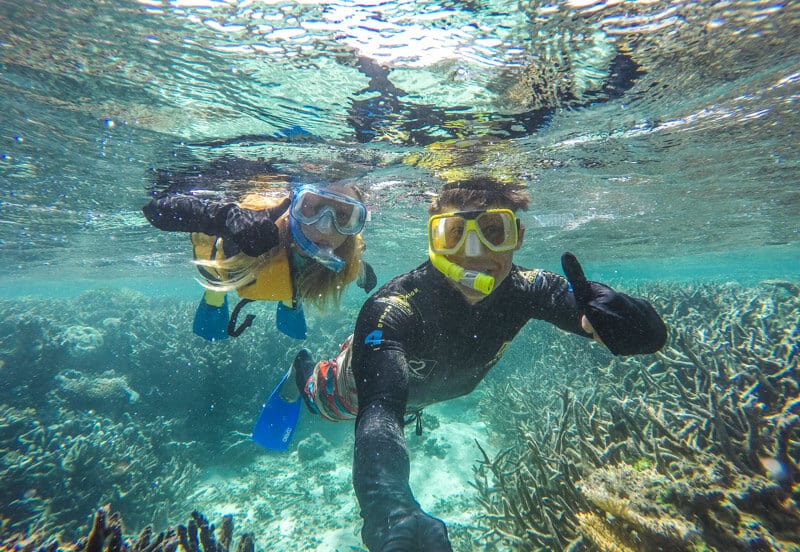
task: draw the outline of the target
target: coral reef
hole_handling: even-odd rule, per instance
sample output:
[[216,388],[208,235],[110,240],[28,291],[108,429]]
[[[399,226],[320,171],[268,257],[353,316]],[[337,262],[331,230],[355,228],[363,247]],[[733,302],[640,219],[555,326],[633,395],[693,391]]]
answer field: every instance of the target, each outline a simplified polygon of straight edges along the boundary
[[[210,525],[206,517],[198,511],[193,511],[187,525],[179,525],[154,535],[151,526],[144,527],[137,539],[124,535],[124,526],[120,512],[110,513],[110,505],[96,510],[89,535],[69,545],[62,545],[55,537],[42,534],[25,535],[17,533],[0,542],[0,552],[10,551],[23,552],[174,552],[180,545],[184,552],[229,552],[233,541],[234,525],[232,516],[224,516],[218,532],[213,524]],[[253,552],[255,539],[252,533],[245,533],[240,536],[235,548],[235,552]]]
[[[22,410],[4,405],[0,411],[0,467],[3,477],[0,501],[5,505],[6,529],[10,531],[41,531],[73,535],[80,531],[83,520],[79,513],[92,509],[97,503],[112,502],[119,504],[122,512],[138,524],[167,522],[167,511],[180,504],[200,470],[168,439],[170,423],[157,419],[150,423],[133,424],[129,417],[118,423],[95,414],[60,410],[58,420],[45,420],[32,408]],[[148,504],[146,512],[140,510],[140,504]]]
[[[4,375],[0,380],[0,498],[4,530],[59,533],[69,540],[87,529],[89,521],[83,514],[99,504],[113,502],[131,527],[174,523],[167,516],[176,509],[188,509],[204,470],[247,466],[264,452],[248,438],[258,410],[297,352],[294,344],[274,330],[274,308],[264,307],[250,333],[229,342],[210,344],[190,333],[195,301],[156,298],[122,290],[100,290],[62,299],[20,298],[0,301],[0,363]],[[317,358],[336,349],[344,334],[342,319],[352,320],[354,312],[328,317],[322,325],[311,311],[308,319],[317,336],[314,353]]]
[[[477,501],[471,496],[424,497],[448,523],[455,543],[470,543],[478,536],[482,547],[512,550],[798,550],[799,385],[797,376],[800,299],[794,283],[770,282],[750,289],[732,285],[687,287],[660,285],[632,292],[650,297],[671,326],[670,344],[656,356],[615,359],[604,349],[545,325],[519,336],[488,380],[476,392],[482,412],[473,421],[487,419],[493,436],[474,472],[475,495],[485,511],[477,524],[472,516]],[[258,313],[262,326],[230,342],[207,344],[189,333],[194,303],[151,299],[132,293],[93,292],[73,300],[1,300],[0,337],[0,468],[3,474],[1,534],[58,535],[68,541],[88,532],[90,520],[83,515],[100,504],[113,502],[131,527],[172,525],[171,511],[211,508],[214,516],[234,513],[244,527],[269,534],[270,544],[287,549],[334,549],[340,542],[358,550],[358,513],[350,481],[351,441],[338,445],[332,433],[299,440],[295,450],[281,458],[264,454],[248,437],[263,398],[284,373],[296,348],[273,331],[271,313]],[[452,463],[465,445],[448,447],[453,421],[426,413],[424,438],[410,438],[410,450],[431,462]],[[335,350],[355,312],[308,319],[317,336],[312,354],[318,359]],[[67,328],[95,328],[103,337],[77,355],[75,345],[84,339],[64,339]],[[327,504],[339,514],[316,519],[319,504]],[[315,534],[307,533],[310,514],[314,516]],[[477,396],[465,401],[472,413]],[[458,462],[469,466],[472,452]],[[70,335],[90,336],[94,333],[69,331]]]
[[493,423],[506,432],[516,423],[518,444],[491,459],[487,454],[475,470],[475,485],[486,511],[484,541],[518,550],[800,550],[800,384],[797,377],[800,304],[800,287],[789,282],[767,282],[751,290],[730,284],[689,288],[658,286],[647,291],[671,329],[670,342],[658,355],[639,358],[600,360],[597,349],[588,353],[572,352],[575,342],[546,333],[537,346],[556,350],[555,356],[576,362],[562,370],[550,367],[537,378],[518,376],[513,385],[489,385],[484,399],[487,406],[501,400],[516,405],[511,417],[495,417]]

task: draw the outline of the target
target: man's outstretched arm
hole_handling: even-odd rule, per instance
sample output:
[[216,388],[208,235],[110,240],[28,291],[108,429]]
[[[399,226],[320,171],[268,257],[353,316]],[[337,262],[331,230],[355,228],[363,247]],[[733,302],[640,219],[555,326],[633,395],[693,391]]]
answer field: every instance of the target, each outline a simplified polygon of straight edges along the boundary
[[354,486],[364,521],[362,537],[370,551],[395,552],[418,550],[441,552],[452,550],[444,523],[424,513],[414,498],[409,485],[410,462],[405,442],[403,423],[408,393],[408,372],[405,355],[401,344],[390,340],[391,331],[384,316],[382,327],[387,331],[381,333],[379,344],[376,337],[368,338],[376,324],[369,324],[369,311],[380,307],[373,303],[363,309],[356,328],[353,364],[359,399],[359,412],[356,424],[353,476]]

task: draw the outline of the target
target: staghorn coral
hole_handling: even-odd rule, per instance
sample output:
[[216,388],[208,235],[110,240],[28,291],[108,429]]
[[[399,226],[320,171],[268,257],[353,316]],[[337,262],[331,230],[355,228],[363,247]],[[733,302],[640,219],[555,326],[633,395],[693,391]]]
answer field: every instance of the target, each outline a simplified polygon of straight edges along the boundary
[[[139,523],[164,522],[170,507],[181,504],[182,496],[194,482],[200,470],[169,445],[169,425],[158,419],[150,424],[134,424],[129,417],[125,423],[117,423],[96,415],[61,410],[60,421],[46,421],[33,409],[22,410],[6,406],[0,409],[0,470],[3,474],[3,485],[0,491],[0,499],[5,505],[6,526],[9,531],[40,531],[71,534],[80,529],[81,522],[80,512],[91,508],[98,502],[114,501],[129,518]],[[143,503],[149,504],[146,513],[137,506]],[[151,513],[155,518],[142,518]]]
[[[0,552],[174,552],[180,544],[184,552],[229,552],[233,541],[234,525],[232,516],[228,515],[224,516],[217,535],[216,527],[210,524],[205,516],[197,511],[193,511],[187,525],[178,525],[154,535],[151,526],[146,526],[136,538],[123,535],[125,529],[120,512],[110,513],[110,504],[96,510],[89,535],[71,544],[63,544],[54,536],[41,533],[28,534],[15,533],[0,541]],[[252,533],[243,533],[236,544],[235,552],[254,552],[254,537]]]
[[657,286],[639,293],[651,297],[671,329],[670,341],[663,351],[651,357],[611,359],[596,348],[575,352],[573,338],[553,335],[532,338],[534,347],[573,361],[573,367],[554,371],[545,359],[541,378],[520,377],[515,383],[487,389],[484,404],[514,403],[510,417],[506,411],[492,423],[506,430],[516,423],[517,444],[491,460],[487,455],[475,469],[475,486],[486,511],[484,541],[518,550],[638,550],[700,550],[710,548],[730,550],[800,550],[800,472],[796,461],[800,453],[798,354],[800,287],[790,282],[765,282],[755,289],[729,285],[691,287]]

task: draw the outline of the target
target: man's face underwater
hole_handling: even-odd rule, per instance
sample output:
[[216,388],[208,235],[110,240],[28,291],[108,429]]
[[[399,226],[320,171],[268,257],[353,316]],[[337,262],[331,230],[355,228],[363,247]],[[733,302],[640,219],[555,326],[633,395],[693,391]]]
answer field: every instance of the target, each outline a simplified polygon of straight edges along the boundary
[[[469,270],[474,270],[488,274],[495,279],[495,290],[509,274],[512,266],[514,252],[519,249],[523,241],[524,227],[520,227],[517,245],[514,249],[500,252],[495,252],[488,249],[484,244],[479,242],[480,250],[478,255],[466,255],[466,243],[456,252],[445,256],[449,261]],[[469,304],[474,304],[489,296],[479,291],[448,278],[448,282],[461,292]],[[448,204],[443,206],[440,212],[444,213],[451,212],[485,210],[485,208],[469,204],[458,206]],[[488,208],[508,208],[503,205],[494,205]]]

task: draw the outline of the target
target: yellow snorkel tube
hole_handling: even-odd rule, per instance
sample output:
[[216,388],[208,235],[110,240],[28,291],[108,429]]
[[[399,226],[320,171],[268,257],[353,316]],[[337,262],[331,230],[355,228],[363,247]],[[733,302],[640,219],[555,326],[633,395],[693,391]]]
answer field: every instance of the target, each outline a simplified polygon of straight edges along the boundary
[[444,274],[447,277],[463,285],[477,290],[487,295],[491,293],[495,284],[495,279],[491,275],[478,271],[466,269],[455,263],[447,259],[444,255],[436,253],[429,247],[429,257],[434,267]]

